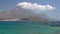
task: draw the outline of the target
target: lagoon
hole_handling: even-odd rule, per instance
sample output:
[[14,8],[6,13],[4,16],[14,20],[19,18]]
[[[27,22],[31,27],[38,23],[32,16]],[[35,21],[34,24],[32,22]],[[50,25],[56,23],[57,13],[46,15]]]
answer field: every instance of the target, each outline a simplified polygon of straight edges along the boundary
[[7,22],[3,21],[0,21],[0,34],[60,34],[60,27],[52,27],[49,25],[39,22],[20,22],[14,21],[16,22],[11,22],[7,21],[9,22],[5,21]]

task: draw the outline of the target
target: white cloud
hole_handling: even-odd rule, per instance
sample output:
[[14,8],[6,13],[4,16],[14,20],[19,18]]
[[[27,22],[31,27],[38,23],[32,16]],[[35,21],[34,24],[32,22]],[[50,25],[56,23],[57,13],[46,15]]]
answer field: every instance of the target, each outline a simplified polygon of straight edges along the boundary
[[23,9],[34,10],[43,11],[48,10],[52,10],[56,8],[48,4],[46,5],[39,5],[36,3],[31,3],[27,2],[23,2],[16,5],[19,6]]

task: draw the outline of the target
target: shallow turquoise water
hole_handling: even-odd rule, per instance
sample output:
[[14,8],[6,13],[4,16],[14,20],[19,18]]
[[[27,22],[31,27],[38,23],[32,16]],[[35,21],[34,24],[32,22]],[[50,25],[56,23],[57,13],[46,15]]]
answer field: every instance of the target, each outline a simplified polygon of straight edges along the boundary
[[52,27],[50,26],[39,22],[38,24],[38,22],[34,23],[30,22],[0,22],[0,34],[59,34],[60,32],[60,27]]

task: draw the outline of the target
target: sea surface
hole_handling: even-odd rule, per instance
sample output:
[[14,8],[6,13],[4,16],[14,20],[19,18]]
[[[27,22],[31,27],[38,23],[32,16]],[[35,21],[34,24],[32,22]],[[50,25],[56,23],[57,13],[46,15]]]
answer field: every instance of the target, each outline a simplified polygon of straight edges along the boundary
[[0,34],[60,34],[60,27],[51,27],[51,26],[41,22],[19,22],[15,21],[15,22],[4,21],[0,21]]

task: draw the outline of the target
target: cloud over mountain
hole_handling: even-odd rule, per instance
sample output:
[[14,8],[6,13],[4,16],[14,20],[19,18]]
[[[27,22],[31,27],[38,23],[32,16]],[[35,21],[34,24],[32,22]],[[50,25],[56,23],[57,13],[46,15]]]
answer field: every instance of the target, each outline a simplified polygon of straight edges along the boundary
[[22,3],[18,3],[17,6],[19,6],[23,9],[32,10],[36,10],[40,11],[51,10],[55,9],[56,8],[48,4],[46,5],[38,5],[37,3],[33,3],[25,2],[20,2]]
[[14,8],[10,10],[6,11],[0,12],[0,20],[7,21],[12,21],[10,20],[15,21],[46,21],[44,22],[49,21],[53,20],[48,16],[44,14],[38,12],[40,12],[48,10],[52,10],[56,8],[52,6],[48,4],[49,5],[39,5],[36,3],[23,2],[18,4],[16,4],[18,5]]

